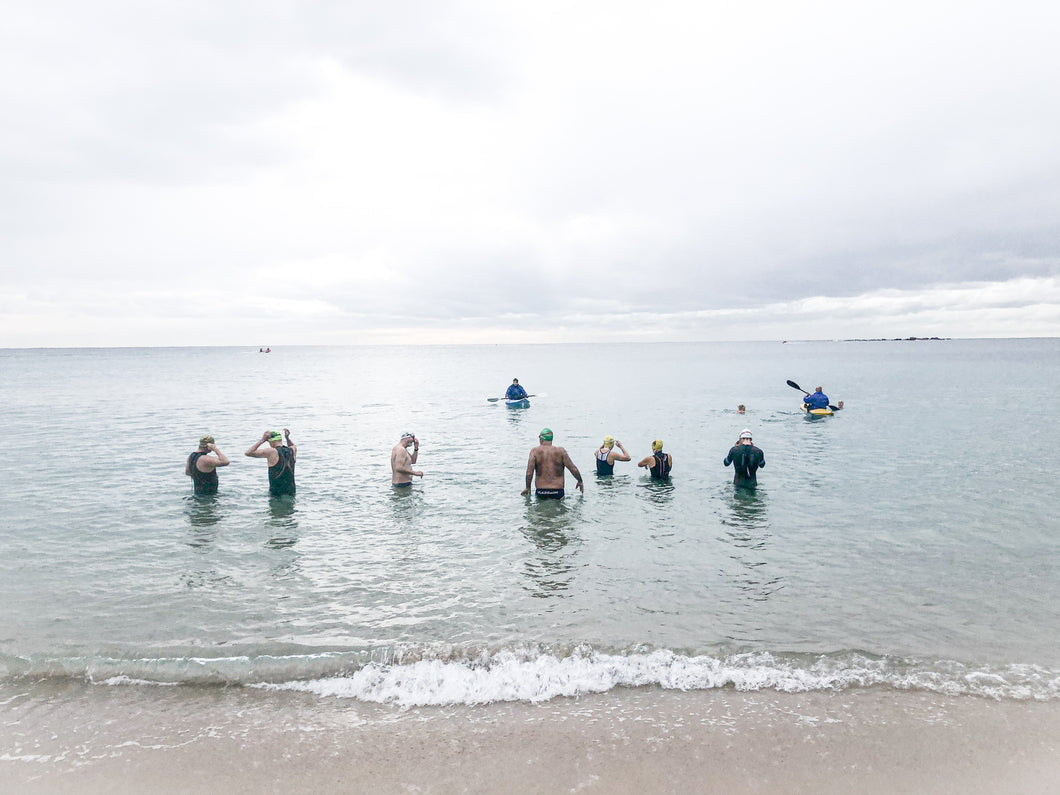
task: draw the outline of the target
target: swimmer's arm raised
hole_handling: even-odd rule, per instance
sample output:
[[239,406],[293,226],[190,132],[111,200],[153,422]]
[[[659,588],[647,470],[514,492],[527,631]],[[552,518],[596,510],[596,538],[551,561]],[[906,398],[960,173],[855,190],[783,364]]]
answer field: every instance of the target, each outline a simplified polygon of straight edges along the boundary
[[214,443],[208,444],[208,448],[211,452],[215,453],[217,457],[216,460],[207,460],[207,463],[212,465],[215,468],[229,465],[230,461],[227,457]]

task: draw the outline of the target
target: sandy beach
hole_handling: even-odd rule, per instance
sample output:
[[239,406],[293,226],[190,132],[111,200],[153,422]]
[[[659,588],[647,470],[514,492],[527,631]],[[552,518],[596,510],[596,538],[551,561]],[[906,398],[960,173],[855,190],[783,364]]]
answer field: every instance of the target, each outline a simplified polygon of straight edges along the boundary
[[1060,776],[1060,707],[1055,703],[1026,703],[881,690],[796,694],[770,692],[627,690],[545,703],[405,709],[300,694],[237,688],[86,687],[74,684],[4,692],[0,733],[0,791],[25,793],[242,792],[496,792],[955,793],[1054,793]]

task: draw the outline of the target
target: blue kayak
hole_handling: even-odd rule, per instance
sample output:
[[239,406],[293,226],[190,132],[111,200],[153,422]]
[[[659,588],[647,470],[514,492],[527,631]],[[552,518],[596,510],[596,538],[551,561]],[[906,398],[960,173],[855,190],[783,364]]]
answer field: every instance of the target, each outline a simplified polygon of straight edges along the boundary
[[524,408],[529,407],[530,403],[527,398],[523,398],[519,399],[505,399],[505,404],[510,408]]

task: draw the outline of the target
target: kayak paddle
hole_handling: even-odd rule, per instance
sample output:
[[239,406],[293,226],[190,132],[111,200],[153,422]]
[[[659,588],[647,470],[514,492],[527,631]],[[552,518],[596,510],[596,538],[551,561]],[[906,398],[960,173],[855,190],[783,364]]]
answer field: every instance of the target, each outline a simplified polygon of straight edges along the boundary
[[[503,399],[507,399],[504,397],[492,397],[487,399],[488,402],[496,402]],[[525,399],[537,396],[533,394],[529,394],[524,397],[519,399]]]

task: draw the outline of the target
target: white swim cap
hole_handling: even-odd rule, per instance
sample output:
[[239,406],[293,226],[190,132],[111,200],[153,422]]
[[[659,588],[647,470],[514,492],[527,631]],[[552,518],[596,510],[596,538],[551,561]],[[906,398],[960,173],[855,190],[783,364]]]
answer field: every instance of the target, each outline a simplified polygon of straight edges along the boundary
[[746,438],[749,439],[753,438],[750,429],[745,429],[741,431],[739,438],[742,439]]

